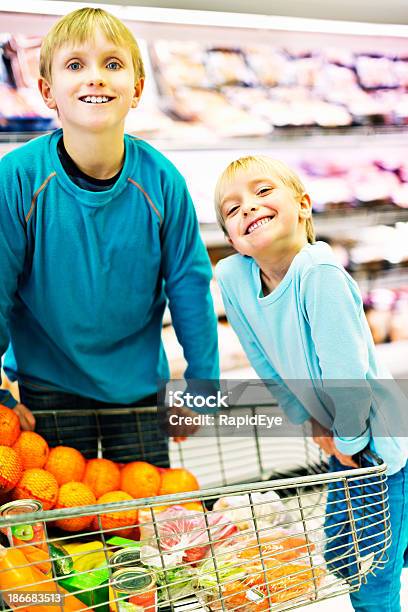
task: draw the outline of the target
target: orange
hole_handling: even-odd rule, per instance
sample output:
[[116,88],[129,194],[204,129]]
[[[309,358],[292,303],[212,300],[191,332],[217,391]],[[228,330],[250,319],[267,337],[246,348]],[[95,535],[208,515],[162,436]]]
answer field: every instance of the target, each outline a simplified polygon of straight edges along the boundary
[[146,462],[135,461],[125,465],[121,472],[121,480],[120,489],[126,492],[134,498],[139,498],[157,496],[160,486],[161,479],[159,470],[154,466]]
[[15,487],[23,473],[23,468],[21,460],[19,456],[15,450],[7,446],[0,446],[0,494],[6,493]]
[[43,469],[37,468],[32,468],[24,471],[21,479],[18,483],[13,492],[13,499],[35,499],[41,502],[44,510],[48,510],[52,509],[56,501],[58,493],[58,484],[54,476]]
[[193,474],[184,468],[172,468],[174,469],[169,469],[162,473],[161,478],[161,485],[158,494],[160,495],[164,495],[197,490],[200,488],[197,480]]
[[[199,512],[203,512],[205,511],[202,503],[196,500],[197,501],[193,501],[185,503],[179,503],[163,506],[153,506],[152,508],[154,516],[160,515],[160,513],[176,506],[179,508],[181,507],[192,511]],[[152,519],[151,508],[140,508],[138,514],[139,524],[150,523],[151,525]],[[183,512],[179,515],[183,517]]]
[[58,446],[51,449],[49,455],[48,459],[45,465],[45,469],[54,475],[57,481],[60,486],[71,481],[81,481],[83,477],[86,465],[85,459],[79,451],[71,447],[65,446]]
[[[91,505],[96,503],[96,499],[94,494],[88,486],[81,482],[72,481],[64,484],[60,488],[56,504],[54,509],[65,508],[69,508],[81,506]],[[54,522],[56,526],[64,530],[72,532],[80,531],[89,528],[95,515],[88,515],[64,519],[60,519]]]
[[12,410],[4,405],[0,404],[0,445],[11,446],[15,443],[17,439],[20,434],[20,424],[19,419],[16,413]]
[[[99,530],[101,525],[103,530],[108,530],[107,537],[111,535],[117,535],[123,537],[130,537],[132,536],[138,520],[138,510],[136,508],[118,512],[110,510],[108,513],[100,514],[100,524],[98,516],[93,519],[92,527],[96,530]],[[127,493],[117,490],[106,493],[97,499],[97,504],[101,504],[128,501],[134,499]],[[112,528],[115,531],[110,531]]]
[[22,461],[24,469],[37,468],[43,468],[48,458],[49,452],[49,448],[45,439],[37,433],[29,431],[23,431],[13,446],[13,447],[18,453]]
[[181,504],[184,508],[198,512],[204,512],[203,504],[199,501],[192,501]]
[[120,469],[113,461],[101,458],[99,459],[93,459],[89,460],[86,466],[83,482],[89,486],[97,498],[106,493],[119,489],[120,483]]

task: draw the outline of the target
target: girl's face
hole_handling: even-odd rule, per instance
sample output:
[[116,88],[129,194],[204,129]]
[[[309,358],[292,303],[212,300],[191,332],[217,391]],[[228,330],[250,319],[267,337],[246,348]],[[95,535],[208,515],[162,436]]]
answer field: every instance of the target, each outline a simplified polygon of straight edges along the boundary
[[304,237],[306,243],[305,219],[311,214],[310,198],[306,193],[301,198],[297,198],[292,190],[284,185],[278,178],[265,175],[258,170],[240,171],[227,185],[221,203],[221,211],[229,237],[229,241],[239,253],[256,258],[266,252],[276,249],[290,248]]

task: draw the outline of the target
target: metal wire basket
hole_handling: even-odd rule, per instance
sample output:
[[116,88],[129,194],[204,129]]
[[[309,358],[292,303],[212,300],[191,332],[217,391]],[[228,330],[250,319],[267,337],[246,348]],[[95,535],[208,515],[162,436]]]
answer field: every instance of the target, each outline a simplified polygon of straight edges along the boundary
[[[250,612],[292,609],[358,589],[369,573],[378,572],[387,560],[386,549],[391,541],[385,464],[372,455],[363,456],[362,468],[322,474],[326,467],[319,450],[310,437],[300,436],[278,441],[261,438],[255,427],[254,437],[231,440],[215,436],[213,440],[201,439],[169,447],[172,466],[186,466],[194,471],[205,488],[193,492],[9,516],[0,520],[0,531],[14,546],[0,549],[0,586],[3,591],[3,606],[18,610],[99,610],[106,612],[154,612],[158,609]],[[88,456],[102,456],[111,432],[102,430],[101,418],[120,413],[135,420],[135,432],[140,432],[140,420],[145,410],[129,409],[122,411],[103,411],[48,413],[55,442],[67,443],[67,436],[80,432],[82,419],[89,419],[95,423],[95,435],[82,440],[82,451]],[[115,439],[124,459],[141,436]],[[83,531],[61,531],[61,524],[67,528],[80,518],[84,518]],[[193,467],[189,460],[196,455],[200,448],[202,460]],[[237,443],[242,467],[237,470],[233,466],[237,456]],[[153,456],[142,452],[140,458],[154,462]],[[30,539],[30,526],[37,535],[37,541]]]

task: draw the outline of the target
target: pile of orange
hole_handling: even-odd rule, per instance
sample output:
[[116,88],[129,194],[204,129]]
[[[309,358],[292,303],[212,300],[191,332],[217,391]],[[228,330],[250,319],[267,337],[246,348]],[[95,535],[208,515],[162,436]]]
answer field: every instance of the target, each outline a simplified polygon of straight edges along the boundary
[[82,481],[91,488],[97,498],[111,491],[119,489],[121,475],[118,465],[107,459],[100,458],[88,460]]
[[20,424],[19,419],[17,415],[14,411],[7,407],[0,404],[0,445],[9,446],[13,446],[17,439],[20,434]]
[[0,446],[0,491],[5,493],[11,491],[17,484],[23,473],[23,468],[21,460],[17,452],[13,449],[7,446]]
[[59,485],[60,486],[71,481],[81,481],[85,472],[86,462],[82,454],[74,448],[65,446],[58,446],[51,449],[48,459],[45,465],[45,469],[54,475]]
[[23,431],[13,446],[14,450],[16,450],[22,461],[24,469],[37,468],[43,468],[49,456],[49,447],[45,439],[37,433],[30,431]]
[[167,469],[162,473],[160,487],[158,493],[160,495],[167,495],[177,493],[197,490],[200,488],[197,480],[193,474],[184,468],[174,468],[172,469]]
[[[71,508],[81,506],[92,505],[96,503],[96,499],[94,494],[89,487],[81,482],[76,482],[72,481],[64,484],[60,487],[56,504],[54,509],[67,508]],[[94,517],[93,515],[88,515],[56,520],[55,525],[64,530],[72,532],[84,530],[89,528]]]
[[[66,446],[59,446],[50,449],[45,439],[35,432],[25,431],[21,432],[19,419],[15,412],[7,407],[0,405],[0,500],[9,493],[13,499],[35,499],[41,502],[44,510],[67,508],[97,504],[111,503],[198,490],[200,485],[192,473],[182,468],[162,469],[143,461],[134,461],[124,465],[121,470],[117,463],[102,458],[87,460],[77,449]],[[105,530],[127,537],[135,536],[135,526],[138,520],[138,510],[133,508],[125,510],[106,512],[97,516],[82,516],[56,520],[55,525],[68,531],[78,531],[92,527],[98,531],[101,527]],[[182,505],[197,512],[202,510],[201,502],[193,501]],[[165,507],[157,507],[156,512],[161,510]]]
[[32,468],[24,471],[22,476],[12,493],[13,499],[35,499],[40,501],[44,510],[49,510],[53,508],[57,499],[58,491],[58,484],[54,476],[45,470],[38,468]]
[[122,469],[121,476],[120,489],[126,492],[134,498],[152,497],[157,495],[160,487],[161,478],[160,471],[154,466],[146,462],[139,461],[135,461],[128,464]]
[[[134,533],[138,519],[138,510],[134,508],[122,511],[112,511],[107,513],[101,514],[94,518],[92,525],[95,530],[99,530],[101,528],[110,535],[115,535],[127,538],[131,538]],[[103,504],[129,501],[133,500],[132,496],[122,491],[118,490],[109,492],[103,495],[97,500],[97,504]]]

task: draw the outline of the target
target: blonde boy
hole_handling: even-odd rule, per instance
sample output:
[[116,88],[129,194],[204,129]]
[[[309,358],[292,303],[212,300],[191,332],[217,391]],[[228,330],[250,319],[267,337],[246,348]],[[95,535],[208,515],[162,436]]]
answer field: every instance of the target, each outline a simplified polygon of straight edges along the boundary
[[[392,562],[386,564],[384,570],[368,577],[367,584],[351,596],[354,608],[359,611],[384,610],[395,612],[399,609],[400,573],[408,553],[408,486],[408,443],[407,438],[398,438],[406,428],[406,399],[393,384],[381,384],[391,377],[378,361],[373,342],[364,314],[361,296],[356,283],[336,260],[329,246],[323,242],[315,242],[311,214],[311,200],[298,176],[284,164],[264,156],[241,158],[231,163],[219,178],[215,192],[215,204],[218,221],[230,243],[238,253],[219,262],[216,274],[222,293],[227,316],[259,377],[273,383],[273,391],[286,414],[295,424],[311,419],[315,439],[331,457],[331,470],[340,470],[356,466],[354,455],[369,447],[386,461],[393,539],[388,554]],[[346,501],[339,491],[332,491],[329,496],[330,511],[326,524],[327,533],[334,543],[326,553],[326,559],[333,571],[350,580],[357,571],[355,558],[346,559],[353,549],[351,530],[347,531]],[[370,517],[358,536],[361,540],[361,555],[377,552],[378,514],[373,532]],[[345,517],[340,532],[332,517],[336,510]],[[352,501],[361,517],[361,495]]]
[[[23,428],[31,429],[36,425],[30,408],[77,408],[155,404],[158,385],[170,375],[161,339],[162,316],[168,300],[174,326],[188,363],[187,378],[218,378],[216,321],[209,289],[211,266],[199,234],[196,216],[184,179],[165,157],[141,139],[124,134],[125,115],[138,105],[144,86],[144,67],[137,43],[130,31],[117,18],[101,9],[85,8],[74,11],[54,25],[42,43],[39,88],[46,105],[57,112],[63,129],[31,141],[2,158],[0,169],[0,354],[6,350],[5,369],[10,378],[19,381],[21,404],[5,393],[2,400],[18,412]],[[135,419],[114,418],[116,429],[110,433],[118,446],[136,426]],[[147,418],[145,432],[151,447],[159,448],[162,440],[153,418]],[[90,435],[83,420],[74,437]],[[167,447],[163,441],[161,457],[166,464]]]

